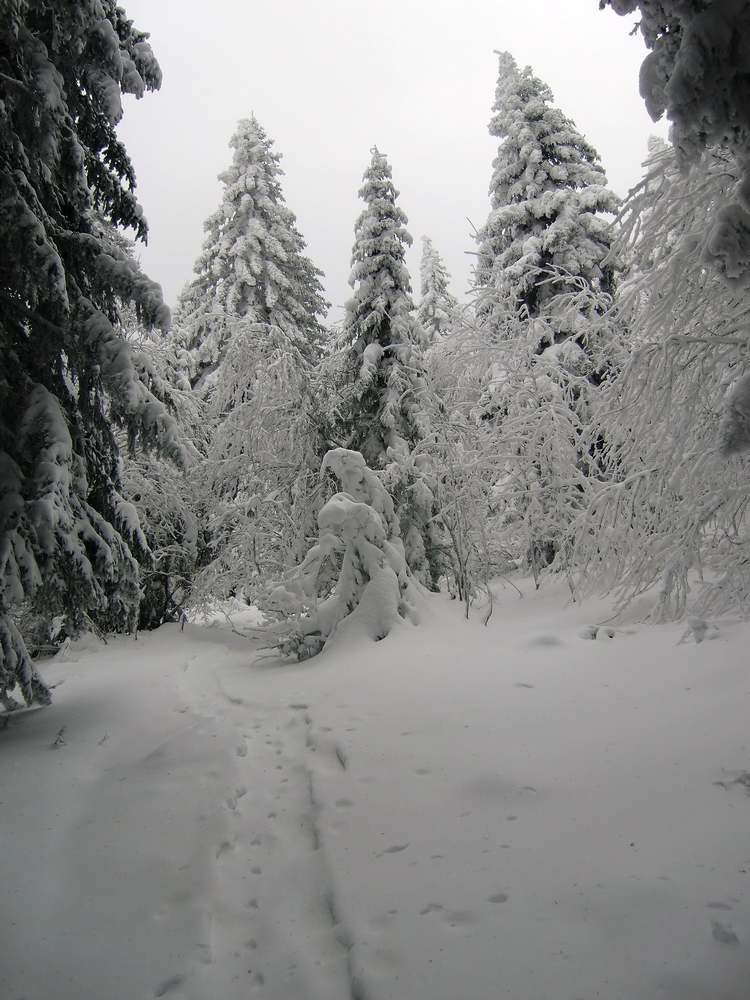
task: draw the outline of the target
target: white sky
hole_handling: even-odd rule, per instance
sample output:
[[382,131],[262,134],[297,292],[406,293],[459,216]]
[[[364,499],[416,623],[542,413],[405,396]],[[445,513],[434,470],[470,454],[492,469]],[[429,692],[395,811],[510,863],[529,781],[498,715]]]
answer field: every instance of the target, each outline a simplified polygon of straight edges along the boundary
[[348,277],[354,222],[362,206],[356,195],[374,143],[388,155],[414,244],[408,260],[417,298],[421,235],[430,235],[451,271],[456,295],[466,292],[472,260],[471,222],[479,227],[487,217],[489,177],[498,142],[487,133],[496,80],[496,48],[510,51],[520,65],[528,64],[552,87],[556,102],[599,150],[612,188],[622,196],[640,177],[649,133],[666,135],[665,125],[650,122],[638,93],[638,68],[646,50],[639,36],[628,36],[632,21],[598,9],[597,0],[326,0],[159,0],[122,0],[130,18],[148,32],[165,76],[161,92],[128,102],[120,131],[135,166],[141,201],[150,225],[149,247],[140,250],[144,269],[162,285],[170,305],[189,278],[203,239],[203,222],[218,206],[222,189],[216,175],[232,161],[228,142],[238,119],[254,113],[283,157],[285,198],[308,245],[308,254],[323,271],[334,320],[349,294]]

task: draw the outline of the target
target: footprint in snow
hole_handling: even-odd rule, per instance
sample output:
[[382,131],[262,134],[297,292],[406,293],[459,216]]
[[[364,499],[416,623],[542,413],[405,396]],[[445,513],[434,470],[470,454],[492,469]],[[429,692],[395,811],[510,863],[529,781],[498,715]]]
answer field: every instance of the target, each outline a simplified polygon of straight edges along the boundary
[[495,904],[499,904],[507,902],[509,898],[508,893],[500,892],[488,897],[488,901]]
[[248,752],[247,746],[243,745],[238,745],[236,748],[236,756],[243,758],[247,756]]
[[706,904],[708,908],[716,910],[730,911],[733,909],[731,905],[721,902],[710,902]]
[[399,853],[405,850],[409,847],[409,842],[402,844],[392,845],[386,848],[376,856],[380,857],[386,854],[392,854]]
[[721,922],[716,920],[711,921],[712,929],[712,936],[714,940],[721,944],[734,946],[740,943],[738,937],[730,924]]
[[163,981],[156,989],[154,993],[154,998],[160,998],[164,997],[178,989],[184,983],[184,977],[181,975],[175,975]]
[[432,902],[423,907],[420,911],[420,915],[427,915],[436,912],[442,911],[445,908],[440,904]]
[[514,685],[515,688],[528,689],[534,689],[535,685],[530,683],[522,682],[516,682]]
[[534,647],[555,647],[564,645],[557,635],[550,634],[540,634],[530,639],[527,646]]
[[442,918],[445,923],[452,927],[470,926],[477,923],[477,916],[473,912],[466,910],[458,910],[454,911],[444,911]]

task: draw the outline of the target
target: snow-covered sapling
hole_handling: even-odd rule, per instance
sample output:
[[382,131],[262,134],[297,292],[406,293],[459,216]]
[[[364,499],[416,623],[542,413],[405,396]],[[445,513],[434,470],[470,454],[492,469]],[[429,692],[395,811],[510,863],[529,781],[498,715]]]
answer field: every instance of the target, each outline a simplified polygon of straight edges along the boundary
[[[270,591],[267,608],[282,619],[267,629],[274,645],[287,655],[294,655],[301,660],[316,654],[336,635],[351,634],[365,636],[375,641],[385,638],[397,625],[406,620],[416,624],[416,589],[406,563],[393,501],[377,475],[369,469],[360,453],[337,447],[324,456],[321,472],[332,472],[344,489],[330,498],[318,515],[319,538],[302,563],[283,581]],[[328,576],[322,570],[332,561],[338,568],[335,584],[330,590],[320,583]]]

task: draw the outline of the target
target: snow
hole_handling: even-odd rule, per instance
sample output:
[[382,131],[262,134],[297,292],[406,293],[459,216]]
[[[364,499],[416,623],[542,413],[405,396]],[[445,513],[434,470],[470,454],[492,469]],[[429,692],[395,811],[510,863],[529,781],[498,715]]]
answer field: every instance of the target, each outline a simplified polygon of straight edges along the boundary
[[2,997],[36,1000],[73,1000],[88,997],[202,1000],[206,998],[480,1000],[490,997],[670,1000],[746,1000],[750,927],[748,822],[747,647],[750,626],[727,620],[710,623],[716,641],[698,643],[694,628],[607,622],[603,603],[567,607],[561,584],[539,591],[522,582],[523,600],[509,587],[499,591],[488,628],[439,595],[426,603],[421,627],[399,629],[380,643],[346,640],[302,667],[258,657],[251,641],[219,625],[165,626],[138,639],[82,640],[44,667],[45,679],[56,686],[53,707],[14,714],[2,722]]

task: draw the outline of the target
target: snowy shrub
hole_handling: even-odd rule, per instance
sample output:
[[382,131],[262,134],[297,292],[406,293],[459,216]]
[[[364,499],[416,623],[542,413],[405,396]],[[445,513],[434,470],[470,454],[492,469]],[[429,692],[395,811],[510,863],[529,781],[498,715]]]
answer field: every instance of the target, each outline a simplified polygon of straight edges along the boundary
[[[265,633],[283,653],[303,659],[316,654],[335,636],[363,635],[375,641],[383,639],[402,621],[416,622],[416,590],[407,566],[393,502],[378,476],[368,468],[361,454],[340,448],[328,452],[323,460],[322,471],[330,470],[343,488],[329,499],[318,515],[319,538],[301,564],[280,583],[269,590],[265,610],[282,618]],[[326,579],[325,568],[331,562],[338,568],[333,589],[320,583]]]

